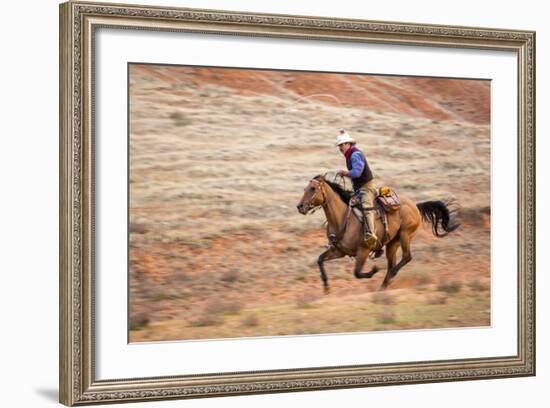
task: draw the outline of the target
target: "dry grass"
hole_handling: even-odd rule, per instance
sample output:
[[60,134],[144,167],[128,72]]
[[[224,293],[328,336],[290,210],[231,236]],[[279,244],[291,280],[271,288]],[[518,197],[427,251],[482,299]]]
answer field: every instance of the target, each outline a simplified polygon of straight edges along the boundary
[[242,304],[238,301],[223,301],[218,299],[214,299],[206,302],[201,313],[190,320],[190,326],[195,327],[205,327],[209,326],[220,325],[224,323],[224,316],[238,314],[242,309]]
[[483,282],[478,279],[476,279],[469,282],[468,281],[468,286],[472,291],[479,292],[484,292],[489,290],[490,288],[490,284]]
[[429,305],[443,305],[447,303],[448,298],[449,297],[443,294],[434,294],[427,297],[426,302]]
[[184,283],[188,282],[193,279],[192,278],[189,274],[182,269],[178,267],[175,271],[173,279],[175,283]]
[[205,327],[209,326],[220,325],[223,323],[223,319],[221,316],[217,315],[212,315],[202,314],[204,315],[197,316],[197,317],[190,320],[189,325],[192,327]]
[[395,300],[392,296],[385,292],[376,292],[372,297],[372,301],[374,304],[383,305],[392,305],[396,303]]
[[134,223],[130,223],[129,227],[130,233],[143,234],[145,234],[148,230],[148,229],[144,224],[133,222]]
[[396,314],[390,311],[385,311],[380,313],[376,316],[376,318],[377,322],[381,324],[391,324],[396,322]]
[[241,302],[234,300],[235,301],[231,301],[225,302],[225,309],[223,313],[228,314],[237,314],[242,310],[243,306]]
[[448,282],[444,282],[440,283],[437,287],[437,290],[440,291],[444,292],[450,295],[458,293],[462,288],[462,283],[458,281],[452,281]]
[[145,313],[141,312],[142,313],[137,313],[130,316],[130,330],[139,330],[145,327],[150,323],[149,318]]
[[173,119],[175,125],[179,127],[191,125],[192,122],[183,112],[179,111],[174,111],[170,116],[171,119]]
[[242,319],[242,325],[245,327],[254,327],[258,326],[260,322],[258,316],[255,314],[251,314]]
[[242,308],[242,304],[238,301],[232,300],[234,301],[224,301],[215,299],[207,302],[204,308],[204,313],[208,315],[218,315],[228,313],[238,313]]
[[303,293],[296,296],[295,303],[297,308],[308,308],[312,307],[312,305],[319,297],[316,295],[312,293]]
[[413,275],[417,285],[422,286],[428,285],[433,282],[433,278],[429,273],[424,271],[419,271],[421,272],[417,272]]
[[236,282],[239,278],[240,275],[238,270],[233,268],[223,273],[220,278],[222,281],[230,283]]

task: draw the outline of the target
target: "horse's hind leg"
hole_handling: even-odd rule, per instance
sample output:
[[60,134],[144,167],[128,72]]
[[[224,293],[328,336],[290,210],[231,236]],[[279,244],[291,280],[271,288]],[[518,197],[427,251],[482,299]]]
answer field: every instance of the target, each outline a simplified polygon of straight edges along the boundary
[[[410,247],[411,240],[412,234],[406,231],[401,231],[399,235],[399,239],[400,240],[396,241],[401,243],[402,257],[398,264],[393,266],[388,269],[386,276],[381,286],[381,289],[386,289],[387,287],[395,277],[401,268],[411,261],[412,257]],[[394,250],[394,256],[397,249],[397,245]],[[394,265],[395,257],[392,262]],[[388,265],[390,263],[388,257]]]
[[385,289],[388,285],[391,279],[391,272],[393,268],[394,268],[396,264],[396,260],[397,250],[399,247],[400,239],[399,235],[395,236],[386,246],[387,270],[381,289]]
[[329,293],[328,279],[324,265],[324,262],[333,259],[341,258],[345,255],[335,247],[331,247],[321,254],[318,258],[317,262],[320,270],[321,278],[323,282],[324,288],[325,293]]

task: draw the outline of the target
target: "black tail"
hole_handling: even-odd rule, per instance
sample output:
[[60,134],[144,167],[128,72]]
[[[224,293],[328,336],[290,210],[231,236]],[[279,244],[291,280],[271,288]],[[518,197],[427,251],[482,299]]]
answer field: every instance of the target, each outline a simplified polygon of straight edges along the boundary
[[[455,221],[457,210],[450,201],[441,201],[428,201],[416,204],[419,210],[423,220],[432,224],[432,231],[435,236],[442,237],[455,230],[461,225]],[[444,232],[440,232],[441,229]]]

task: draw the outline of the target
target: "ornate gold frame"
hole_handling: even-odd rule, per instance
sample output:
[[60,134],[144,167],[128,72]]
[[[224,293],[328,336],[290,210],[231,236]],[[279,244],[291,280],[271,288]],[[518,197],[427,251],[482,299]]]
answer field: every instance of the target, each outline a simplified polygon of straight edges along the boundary
[[[339,388],[522,376],[535,375],[535,32],[524,31],[308,17],[125,5],[69,2],[60,5],[60,401],[67,405],[136,401]],[[93,50],[95,29],[104,26],[145,30],[179,31],[251,36],[258,36],[421,45],[465,48],[509,50],[517,53],[518,69],[518,226],[518,349],[516,355],[490,358],[360,366],[328,367],[245,373],[103,380],[97,381],[94,374],[94,290],[93,213],[94,184],[93,175]]]

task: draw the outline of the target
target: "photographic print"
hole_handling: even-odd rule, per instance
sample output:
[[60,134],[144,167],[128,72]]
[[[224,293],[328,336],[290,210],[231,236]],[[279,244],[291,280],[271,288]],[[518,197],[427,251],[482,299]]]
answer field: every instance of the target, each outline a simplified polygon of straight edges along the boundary
[[129,342],[366,332],[372,331],[490,326],[491,322],[491,227],[491,167],[490,108],[491,84],[489,80],[251,69],[130,63],[128,67],[129,95]]
[[59,397],[62,404],[73,405],[348,388],[526,376],[535,376],[535,31],[176,8],[67,2],[60,5],[59,294]]

